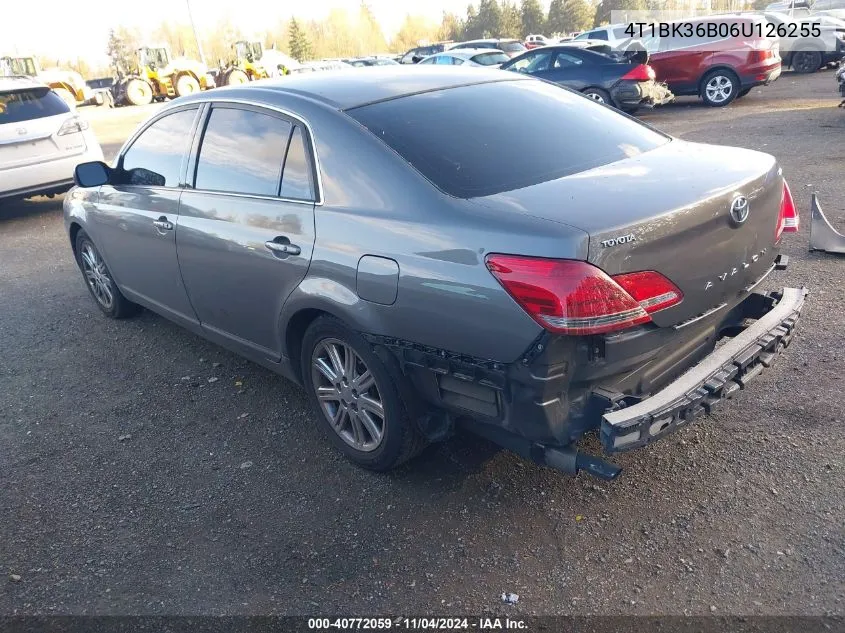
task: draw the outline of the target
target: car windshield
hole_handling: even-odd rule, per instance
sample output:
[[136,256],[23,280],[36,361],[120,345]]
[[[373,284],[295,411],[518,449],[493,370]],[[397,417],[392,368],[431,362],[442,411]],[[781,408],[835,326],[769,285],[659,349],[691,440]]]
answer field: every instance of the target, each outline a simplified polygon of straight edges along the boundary
[[35,88],[0,92],[0,125],[22,122],[35,119],[69,113],[69,106],[57,95],[46,86]]
[[396,152],[443,192],[459,198],[473,198],[521,188],[574,174],[643,153],[669,142],[669,138],[638,122],[570,91],[545,82],[518,79],[479,84],[418,94],[350,109],[346,112]]
[[476,63],[487,66],[492,65],[501,64],[509,61],[510,58],[503,52],[495,51],[496,52],[482,53],[474,56],[470,59]]

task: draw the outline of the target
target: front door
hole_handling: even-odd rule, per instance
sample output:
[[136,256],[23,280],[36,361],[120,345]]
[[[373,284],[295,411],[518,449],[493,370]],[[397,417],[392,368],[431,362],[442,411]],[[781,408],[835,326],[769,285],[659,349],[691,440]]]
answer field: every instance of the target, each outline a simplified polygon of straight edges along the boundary
[[88,225],[92,238],[101,251],[116,282],[127,297],[154,308],[176,319],[196,320],[181,278],[176,253],[176,242],[179,202],[183,189],[181,185],[198,111],[198,105],[167,114],[155,120],[139,134],[118,161],[118,176],[121,183],[100,187],[99,203],[89,216]]
[[181,199],[179,229],[176,236],[180,269],[192,304],[204,328],[246,351],[274,360],[281,357],[282,343],[278,320],[285,300],[304,277],[309,265],[315,237],[314,212],[317,189],[310,137],[302,123],[270,110],[230,104],[214,104],[209,112],[191,177],[194,187],[186,190]]

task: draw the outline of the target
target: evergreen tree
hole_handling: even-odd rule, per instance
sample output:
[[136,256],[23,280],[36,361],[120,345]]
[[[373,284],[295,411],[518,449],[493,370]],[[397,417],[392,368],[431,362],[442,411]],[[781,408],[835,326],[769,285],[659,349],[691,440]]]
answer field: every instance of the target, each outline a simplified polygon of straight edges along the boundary
[[542,34],[546,26],[546,21],[544,13],[539,0],[522,0],[521,9],[521,17],[522,31],[524,36],[531,34]]
[[303,61],[307,59],[312,55],[311,46],[306,35],[294,17],[290,22],[288,35],[290,52],[292,57],[298,61]]

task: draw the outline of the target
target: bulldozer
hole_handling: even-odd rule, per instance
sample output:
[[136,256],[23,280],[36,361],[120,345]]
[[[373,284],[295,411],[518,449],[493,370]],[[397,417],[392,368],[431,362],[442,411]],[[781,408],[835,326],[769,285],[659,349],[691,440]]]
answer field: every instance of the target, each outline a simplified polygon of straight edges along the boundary
[[28,56],[0,56],[0,75],[11,76],[26,76],[34,78],[50,86],[50,88],[71,106],[84,105],[103,105],[103,96],[92,91],[78,72],[56,68],[52,69],[42,70],[34,57]]
[[114,101],[118,105],[146,105],[155,100],[178,97],[215,87],[214,80],[203,63],[183,57],[172,58],[167,47],[142,47],[137,50],[134,68],[126,69],[118,68],[118,80],[113,88]]
[[237,41],[232,45],[233,59],[226,63],[221,63],[221,68],[218,75],[218,84],[222,86],[243,84],[253,80],[268,78],[270,74],[261,63],[263,55],[263,47],[260,41],[249,42],[245,41]]

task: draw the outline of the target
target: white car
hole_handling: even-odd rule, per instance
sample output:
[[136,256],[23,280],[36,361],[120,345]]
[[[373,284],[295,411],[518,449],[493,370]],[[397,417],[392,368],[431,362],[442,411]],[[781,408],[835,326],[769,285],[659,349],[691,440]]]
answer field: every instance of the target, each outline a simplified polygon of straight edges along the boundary
[[453,49],[432,55],[420,61],[419,64],[430,65],[456,65],[496,67],[510,60],[510,57],[502,51],[498,50],[492,50],[488,48],[479,48],[475,49]]
[[621,43],[631,38],[626,32],[629,25],[623,24],[618,24],[599,27],[576,36],[573,41],[588,40],[600,40],[608,44],[611,48],[615,48]]
[[39,195],[52,195],[66,191],[72,186],[75,167],[82,162],[103,160],[103,152],[87,122],[59,96],[44,84],[25,77],[0,77],[0,199],[23,198]]

